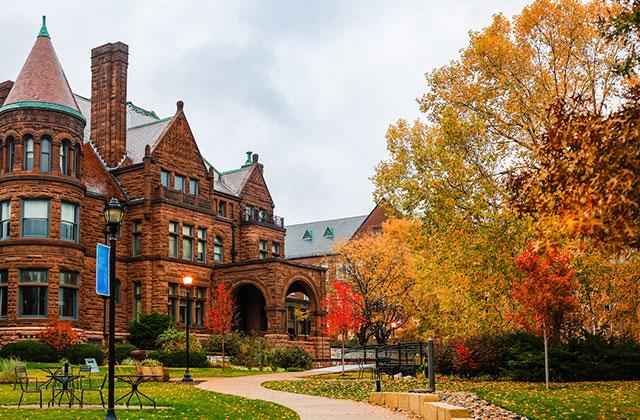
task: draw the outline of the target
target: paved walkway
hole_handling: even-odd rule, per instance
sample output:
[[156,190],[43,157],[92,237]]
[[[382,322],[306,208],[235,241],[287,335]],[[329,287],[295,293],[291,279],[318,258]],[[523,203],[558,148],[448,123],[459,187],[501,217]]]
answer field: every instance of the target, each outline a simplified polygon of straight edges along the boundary
[[333,369],[320,369],[314,371],[282,373],[238,377],[232,378],[211,378],[198,385],[202,389],[272,402],[288,407],[297,412],[302,420],[321,419],[338,419],[361,420],[388,419],[406,419],[407,417],[379,406],[375,406],[367,403],[290,393],[272,390],[262,387],[261,384],[268,381],[291,380],[296,378],[324,373]]

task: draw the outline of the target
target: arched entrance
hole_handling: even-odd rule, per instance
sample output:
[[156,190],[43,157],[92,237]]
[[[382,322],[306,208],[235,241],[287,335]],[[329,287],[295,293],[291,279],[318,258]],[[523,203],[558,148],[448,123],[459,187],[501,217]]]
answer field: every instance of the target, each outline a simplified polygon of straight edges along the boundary
[[260,335],[265,333],[268,326],[265,308],[266,304],[265,299],[259,288],[251,284],[244,284],[237,287],[233,292],[234,304],[234,310],[232,324],[235,331],[243,332],[249,335]]
[[286,310],[285,321],[285,328],[290,339],[303,338],[312,334],[312,328],[314,327],[315,309],[317,302],[315,302],[315,295],[309,285],[305,282],[301,280],[296,280],[290,284],[285,293],[285,306]]

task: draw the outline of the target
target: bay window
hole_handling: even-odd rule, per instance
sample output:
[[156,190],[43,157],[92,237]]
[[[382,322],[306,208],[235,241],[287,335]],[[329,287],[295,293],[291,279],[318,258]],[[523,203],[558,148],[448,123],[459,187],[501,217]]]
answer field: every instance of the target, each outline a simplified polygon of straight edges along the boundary
[[48,272],[45,270],[21,270],[19,276],[18,299],[18,317],[47,317],[48,300]]
[[69,319],[78,319],[78,273],[75,272],[61,271],[59,277],[59,317]]
[[11,207],[11,200],[0,202],[0,239],[6,239],[10,237],[10,229]]
[[61,206],[61,239],[76,242],[78,242],[78,230],[79,222],[78,224],[79,214],[79,207],[78,205],[62,201]]
[[49,199],[22,199],[22,237],[49,237]]

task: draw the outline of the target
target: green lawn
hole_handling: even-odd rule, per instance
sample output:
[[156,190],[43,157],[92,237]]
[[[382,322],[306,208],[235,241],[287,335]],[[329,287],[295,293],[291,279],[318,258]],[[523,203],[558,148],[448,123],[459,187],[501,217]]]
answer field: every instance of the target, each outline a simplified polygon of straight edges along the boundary
[[[194,386],[171,383],[147,383],[140,386],[141,391],[155,399],[159,406],[170,407],[166,409],[117,410],[118,418],[123,419],[138,419],[142,418],[173,419],[298,419],[298,415],[288,408],[272,403],[205,391]],[[73,408],[49,409],[26,409],[2,408],[3,405],[16,405],[20,396],[19,388],[13,392],[13,385],[0,384],[0,418],[41,419],[104,419],[105,410],[81,410],[76,404]],[[258,371],[249,371],[237,369],[227,369],[208,368],[191,370],[194,378],[221,376],[236,376],[262,373]],[[27,363],[28,374],[45,380],[46,374],[37,367],[56,366],[58,364]],[[100,399],[96,392],[85,393],[85,404],[100,404]],[[129,391],[128,385],[116,381],[115,399]],[[37,404],[38,394],[26,394],[22,404]],[[182,378],[184,369],[170,369],[172,378]],[[133,373],[135,369],[131,367],[119,367],[117,373]],[[51,397],[51,390],[43,390],[43,399],[44,405]],[[106,367],[101,367],[100,377],[107,372]],[[105,385],[104,397],[107,398]],[[132,400],[132,406],[138,400]]]
[[[438,391],[471,391],[492,402],[531,419],[603,419],[607,418],[634,419],[640,418],[640,381],[621,382],[587,382],[552,384],[550,391],[545,390],[544,384],[503,381],[480,381],[462,380],[450,377],[438,377],[437,386]],[[361,400],[366,400],[370,391],[374,390],[374,381],[370,379],[358,380],[352,375],[342,379],[337,375],[324,375],[310,379],[291,381],[269,382],[264,385],[268,388],[277,390],[338,398]],[[426,388],[426,382],[418,380],[384,380],[383,391],[406,391],[418,388]]]

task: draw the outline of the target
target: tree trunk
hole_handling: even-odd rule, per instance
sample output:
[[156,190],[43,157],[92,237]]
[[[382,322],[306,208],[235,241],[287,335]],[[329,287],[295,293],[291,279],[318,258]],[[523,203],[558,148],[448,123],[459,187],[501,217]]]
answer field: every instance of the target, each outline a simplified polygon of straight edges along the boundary
[[224,334],[223,334],[221,339],[222,343],[222,371],[226,370],[225,369],[225,355],[224,338]]
[[546,388],[548,391],[549,387],[549,371],[548,350],[548,336],[546,326],[543,322],[543,334],[544,346],[545,378],[545,382]]
[[345,374],[345,361],[344,357],[345,345],[345,339],[343,336],[342,345],[342,351],[341,355],[342,367],[342,376],[346,375]]

